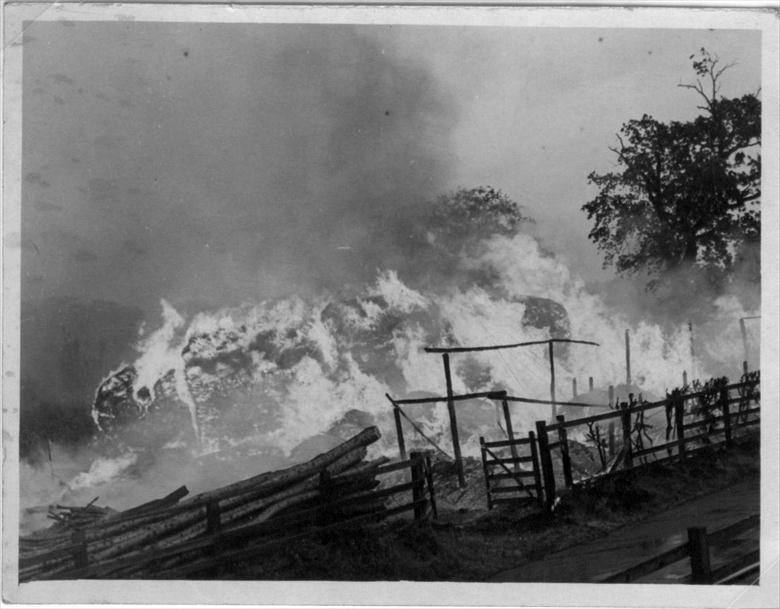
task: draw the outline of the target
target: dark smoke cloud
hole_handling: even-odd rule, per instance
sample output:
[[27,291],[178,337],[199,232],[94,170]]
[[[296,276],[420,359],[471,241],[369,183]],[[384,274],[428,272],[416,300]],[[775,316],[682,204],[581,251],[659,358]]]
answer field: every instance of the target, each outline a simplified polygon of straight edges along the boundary
[[[23,239],[37,246],[23,257],[24,278],[43,277],[22,286],[25,301],[65,295],[112,300],[149,309],[163,296],[178,306],[194,303],[209,306],[361,282],[374,275],[377,267],[408,265],[405,241],[419,205],[441,191],[447,176],[447,126],[452,123],[453,106],[427,71],[395,55],[389,29],[373,29],[370,41],[361,27],[338,26],[79,23],[67,29],[56,23],[35,23],[28,28],[35,39],[24,48]],[[56,214],[49,213],[53,204],[63,208]],[[35,204],[45,198],[52,205]]]

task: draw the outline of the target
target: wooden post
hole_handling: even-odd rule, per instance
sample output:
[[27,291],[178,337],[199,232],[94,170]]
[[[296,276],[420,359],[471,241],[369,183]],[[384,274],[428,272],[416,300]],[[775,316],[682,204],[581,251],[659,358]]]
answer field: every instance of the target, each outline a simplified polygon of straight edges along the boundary
[[[571,467],[571,463],[566,429],[563,427],[559,427],[558,434],[561,450],[563,471],[566,488],[571,488],[573,485],[573,481]],[[565,419],[564,415],[558,415],[556,419],[559,425],[563,425],[565,423]]]
[[692,583],[697,584],[712,584],[709,549],[707,537],[706,528],[702,527],[690,527],[688,531],[689,554],[692,572]]
[[424,468],[424,454],[418,451],[411,451],[410,454],[411,463],[410,467],[413,486],[412,488],[413,500],[415,502],[414,511],[414,519],[419,521],[425,517],[426,505],[422,504],[417,504],[418,501],[425,500],[425,486],[426,482]]
[[613,385],[609,385],[608,393],[609,405],[611,409],[615,406],[614,401],[615,396],[614,387]]
[[432,463],[431,455],[431,451],[425,451],[425,471],[428,493],[434,521],[438,519],[438,512],[435,498]]
[[747,375],[748,373],[749,368],[748,367],[748,361],[746,360],[744,361],[743,362],[743,375]]
[[693,329],[692,321],[688,321],[689,339],[690,361],[691,372],[691,376],[695,378],[696,377],[695,356]]
[[446,382],[447,396],[447,403],[449,415],[453,448],[460,488],[464,488],[466,484],[459,440],[455,407],[453,397],[452,382],[449,357],[449,353],[443,353],[443,362]]
[[554,421],[557,415],[555,388],[554,352],[554,344],[552,340],[548,342],[548,346],[550,369],[551,378],[550,383],[550,392],[552,405],[551,406],[551,421]]
[[683,384],[684,387],[687,387],[688,383],[688,376],[687,371],[684,370],[682,374]]
[[748,365],[747,363],[749,358],[748,355],[748,343],[745,322],[745,318],[740,318],[739,320],[743,346],[744,357],[743,364],[743,368],[747,374]]
[[537,448],[537,444],[536,437],[533,431],[529,431],[528,436],[531,450],[532,464],[534,476],[534,481],[537,498],[540,507],[544,507],[544,496],[540,471],[539,452]]
[[572,377],[572,396],[573,398],[577,396],[577,381],[576,377]]
[[400,408],[397,404],[393,403],[393,407],[397,439],[400,457],[401,460],[406,460],[406,450],[401,418]]
[[555,481],[547,431],[545,421],[536,421],[536,428],[537,437],[544,489],[546,509],[551,512],[554,505],[556,494]]
[[720,392],[719,400],[720,402],[723,419],[725,442],[728,447],[732,444],[732,435],[730,414],[729,395],[728,389],[722,388]]
[[614,421],[610,421],[608,428],[608,441],[609,453],[610,457],[614,456],[615,452],[615,426]]
[[80,528],[77,528],[72,530],[71,538],[72,546],[73,544],[72,557],[75,568],[86,568],[88,565],[88,555],[86,539],[84,530]]
[[[507,437],[509,441],[514,441],[514,434],[511,419],[508,402],[505,398],[502,401],[502,406],[505,420]],[[513,465],[516,472],[519,468],[519,464],[517,461],[518,457],[517,448],[514,444],[510,444],[510,450],[512,457],[515,461]]]
[[594,388],[594,381],[592,376],[590,376],[589,379],[589,391],[591,391],[592,392]]
[[492,502],[491,489],[489,479],[489,471],[487,463],[487,454],[486,450],[484,437],[480,437],[480,444],[483,467],[483,473],[485,481],[487,501],[488,501],[488,509],[492,511]]
[[631,384],[631,376],[630,353],[630,336],[629,331],[627,328],[625,331],[625,350],[626,372],[626,382],[627,386]]
[[624,461],[626,468],[630,469],[632,467],[633,451],[631,440],[631,415],[628,402],[622,402],[620,405],[624,453]]
[[684,401],[680,395],[675,398],[674,410],[675,408],[675,423],[677,435],[678,451],[680,461],[685,460],[685,449],[684,426]]

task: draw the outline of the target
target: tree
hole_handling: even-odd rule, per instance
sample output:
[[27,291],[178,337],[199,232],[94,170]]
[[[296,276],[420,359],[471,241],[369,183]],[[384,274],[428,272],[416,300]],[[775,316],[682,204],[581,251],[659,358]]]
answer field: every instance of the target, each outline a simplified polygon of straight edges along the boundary
[[591,172],[588,181],[599,188],[599,194],[582,208],[593,222],[589,237],[604,255],[604,266],[614,265],[620,274],[647,273],[651,278],[648,287],[655,288],[665,279],[692,272],[716,284],[723,284],[747,258],[757,255],[760,236],[761,107],[758,93],[730,99],[720,95],[722,75],[732,65],[721,65],[718,58],[701,48],[700,57],[690,56],[697,81],[678,85],[698,93],[703,113],[691,121],[662,123],[647,115],[624,123],[618,136],[619,147],[610,149],[617,155],[618,170],[602,174]]

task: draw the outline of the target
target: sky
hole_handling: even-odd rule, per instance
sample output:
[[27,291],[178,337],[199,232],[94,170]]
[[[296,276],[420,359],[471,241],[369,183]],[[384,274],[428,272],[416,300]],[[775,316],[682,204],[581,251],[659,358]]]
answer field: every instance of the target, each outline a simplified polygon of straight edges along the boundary
[[724,76],[724,96],[742,95],[760,88],[760,33],[749,31],[627,29],[92,22],[35,22],[25,30],[23,84],[22,297],[26,302],[64,296],[115,301],[153,311],[163,297],[177,307],[217,307],[370,281],[378,269],[404,265],[404,217],[412,217],[436,195],[462,187],[491,185],[518,201],[537,222],[530,230],[585,280],[604,280],[600,257],[587,235],[589,227],[581,206],[596,194],[587,181],[588,172],[613,169],[615,136],[623,122],[647,113],[660,120],[689,119],[698,112],[695,92],[676,86],[693,78],[690,56],[703,47],[734,65]]

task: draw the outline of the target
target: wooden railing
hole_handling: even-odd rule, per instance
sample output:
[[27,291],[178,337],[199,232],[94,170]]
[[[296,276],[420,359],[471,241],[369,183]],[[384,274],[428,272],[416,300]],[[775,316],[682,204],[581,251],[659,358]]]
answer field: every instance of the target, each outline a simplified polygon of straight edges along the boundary
[[710,545],[733,539],[738,535],[760,526],[760,516],[756,514],[723,528],[708,534],[705,527],[688,527],[688,541],[601,580],[599,583],[628,583],[636,581],[686,558],[690,560],[691,568],[690,583],[699,584],[726,584],[738,578],[744,577],[753,573],[757,574],[759,569],[759,551],[755,550],[745,554],[715,569],[711,567]]

